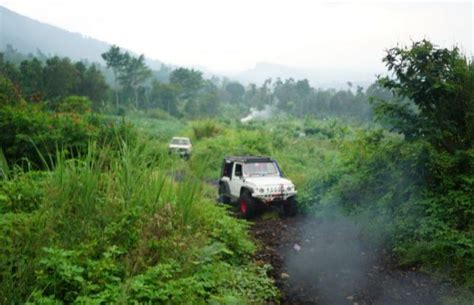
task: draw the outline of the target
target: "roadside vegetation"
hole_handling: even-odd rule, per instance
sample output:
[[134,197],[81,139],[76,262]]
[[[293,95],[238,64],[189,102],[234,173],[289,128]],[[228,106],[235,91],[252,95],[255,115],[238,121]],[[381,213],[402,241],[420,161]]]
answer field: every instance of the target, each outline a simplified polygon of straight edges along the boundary
[[[473,65],[455,49],[440,49],[425,40],[406,48],[392,48],[384,59],[390,74],[365,90],[359,88],[337,91],[313,89],[304,81],[280,80],[246,88],[236,82],[204,80],[199,71],[180,69],[171,72],[168,82],[150,81],[129,88],[125,85],[124,66],[132,60],[115,48],[104,57],[110,68],[115,69],[109,56],[116,56],[117,82],[110,82],[103,101],[79,96],[73,91],[41,101],[35,101],[22,89],[26,84],[12,78],[15,64],[1,60],[0,93],[0,148],[0,303],[63,304],[148,303],[169,304],[258,304],[278,299],[278,292],[267,274],[268,268],[251,259],[256,247],[247,234],[247,223],[230,215],[228,208],[215,204],[216,190],[212,184],[218,177],[224,155],[269,155],[278,160],[286,176],[290,177],[299,190],[299,210],[311,217],[326,218],[341,215],[352,217],[365,233],[366,239],[383,247],[399,266],[417,268],[452,284],[459,293],[443,300],[444,304],[468,304],[474,297],[474,128]],[[193,142],[193,154],[188,162],[168,154],[166,143],[174,135],[189,136]],[[239,119],[260,112],[246,123]],[[142,76],[152,78],[144,67]]]
[[49,165],[46,159],[48,171],[32,171],[3,163],[0,193],[1,233],[0,273],[1,277],[0,299],[3,303],[60,304],[64,303],[97,304],[113,303],[124,304],[149,302],[161,304],[242,303],[259,304],[278,295],[271,281],[266,275],[267,266],[257,266],[251,259],[255,247],[249,239],[246,224],[230,216],[224,208],[217,206],[204,195],[202,183],[190,174],[177,183],[174,178],[174,164],[177,160],[169,157],[165,148],[149,140],[127,139],[117,136],[107,145],[89,139],[81,153],[74,158],[65,151],[56,150]]

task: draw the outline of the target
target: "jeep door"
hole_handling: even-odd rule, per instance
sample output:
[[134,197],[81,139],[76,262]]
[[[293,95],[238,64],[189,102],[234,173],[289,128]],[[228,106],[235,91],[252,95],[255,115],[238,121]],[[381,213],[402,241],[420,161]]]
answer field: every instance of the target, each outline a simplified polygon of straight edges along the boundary
[[241,163],[234,163],[234,164],[231,181],[230,182],[231,195],[237,199],[240,195],[240,191],[243,184],[244,184],[243,179],[243,164]]

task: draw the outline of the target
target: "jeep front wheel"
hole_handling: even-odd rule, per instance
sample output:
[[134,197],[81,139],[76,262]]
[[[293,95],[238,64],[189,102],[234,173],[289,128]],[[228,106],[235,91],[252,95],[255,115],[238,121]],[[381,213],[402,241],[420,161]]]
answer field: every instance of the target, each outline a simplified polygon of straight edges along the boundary
[[248,192],[243,192],[240,197],[239,200],[239,206],[240,214],[241,214],[243,218],[248,219],[252,218],[254,216],[255,210],[255,205],[253,199]]
[[285,216],[289,216],[291,217],[296,215],[297,211],[297,205],[296,198],[294,197],[289,197],[283,204],[283,211]]

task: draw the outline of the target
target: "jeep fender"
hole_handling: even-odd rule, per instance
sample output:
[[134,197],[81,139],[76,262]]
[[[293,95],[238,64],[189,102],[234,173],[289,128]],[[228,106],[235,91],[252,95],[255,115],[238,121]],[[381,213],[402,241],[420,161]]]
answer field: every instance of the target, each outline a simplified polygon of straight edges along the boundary
[[241,194],[245,193],[243,192],[249,192],[247,193],[251,194],[253,193],[253,189],[251,189],[247,187],[246,188],[245,186],[241,188],[240,193]]
[[226,193],[226,194],[230,196],[231,194],[230,189],[230,185],[229,187],[228,181],[220,181],[219,184],[219,186],[223,185],[225,189]]

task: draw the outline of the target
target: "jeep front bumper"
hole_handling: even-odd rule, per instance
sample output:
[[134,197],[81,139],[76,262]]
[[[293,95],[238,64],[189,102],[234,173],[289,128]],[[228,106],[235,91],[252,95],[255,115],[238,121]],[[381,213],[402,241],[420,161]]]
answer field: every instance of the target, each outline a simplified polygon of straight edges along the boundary
[[191,151],[187,149],[179,148],[169,148],[169,150],[172,154],[173,153],[183,156],[190,155],[191,153]]
[[279,201],[284,201],[291,197],[296,195],[298,191],[291,191],[287,192],[267,193],[253,193],[252,196],[253,197],[265,203],[269,203]]

